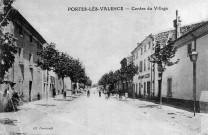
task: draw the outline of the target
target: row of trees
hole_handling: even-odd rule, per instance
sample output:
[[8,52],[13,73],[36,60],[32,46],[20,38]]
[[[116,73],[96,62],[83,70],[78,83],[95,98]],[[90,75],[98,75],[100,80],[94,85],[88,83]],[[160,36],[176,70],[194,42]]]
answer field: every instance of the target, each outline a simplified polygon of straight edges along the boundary
[[[132,94],[132,89],[128,89],[128,82],[132,81],[133,80],[133,76],[138,72],[138,67],[133,64],[135,63],[131,62],[128,65],[124,66],[123,66],[119,69],[115,71],[111,71],[107,73],[104,74],[100,79],[98,83],[99,85],[103,85],[104,87],[108,85],[112,86],[115,91],[114,85],[115,86],[119,84],[123,85],[122,86],[122,89],[120,89],[120,92],[125,93],[123,92],[128,92],[131,96]],[[126,90],[125,88],[126,86]]]
[[52,43],[44,47],[37,52],[37,54],[39,57],[39,58],[36,62],[38,67],[41,67],[42,70],[46,70],[48,75],[48,72],[52,70],[53,71],[57,74],[59,78],[62,78],[62,80],[66,77],[70,77],[71,81],[77,83],[82,83],[89,86],[93,83],[92,82],[88,76],[86,74],[85,69],[83,65],[79,60],[80,59],[75,59],[67,54],[67,53],[60,52],[54,47],[56,47],[55,43]]

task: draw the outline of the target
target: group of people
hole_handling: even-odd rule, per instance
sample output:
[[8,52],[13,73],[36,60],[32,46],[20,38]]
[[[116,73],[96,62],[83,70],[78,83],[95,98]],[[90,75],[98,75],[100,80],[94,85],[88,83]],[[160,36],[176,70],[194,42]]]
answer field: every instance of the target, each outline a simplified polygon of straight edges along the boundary
[[[105,92],[104,90],[104,92],[106,99],[109,99],[110,95],[110,92]],[[89,99],[90,95],[90,90],[88,88],[87,92],[87,96]],[[99,97],[101,97],[102,91],[100,89],[99,91],[98,94],[99,92]]]

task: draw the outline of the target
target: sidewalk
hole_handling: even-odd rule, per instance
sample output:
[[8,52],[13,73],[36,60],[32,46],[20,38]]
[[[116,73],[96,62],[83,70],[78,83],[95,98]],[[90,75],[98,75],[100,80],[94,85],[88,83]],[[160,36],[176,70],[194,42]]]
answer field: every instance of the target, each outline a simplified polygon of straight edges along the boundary
[[176,108],[166,105],[164,105],[160,106],[159,104],[147,101],[136,99],[127,98],[126,100],[121,100],[121,102],[126,102],[124,103],[130,104],[137,107],[143,111],[148,117],[150,117],[160,120],[158,119],[162,119],[167,122],[180,127],[181,128],[186,128],[188,132],[189,129],[195,135],[208,135],[208,114],[202,113],[196,113],[196,116],[194,116],[193,112],[188,111],[181,109]]
[[67,96],[66,99],[63,99],[63,95],[58,95],[54,98],[43,99],[31,102],[25,103],[21,106],[17,107],[20,109],[16,112],[4,112],[0,113],[0,135],[3,134],[21,133],[21,129],[22,127],[26,127],[31,124],[39,120],[46,115],[50,113],[59,108],[63,108],[65,104],[80,96],[80,94],[78,95]]

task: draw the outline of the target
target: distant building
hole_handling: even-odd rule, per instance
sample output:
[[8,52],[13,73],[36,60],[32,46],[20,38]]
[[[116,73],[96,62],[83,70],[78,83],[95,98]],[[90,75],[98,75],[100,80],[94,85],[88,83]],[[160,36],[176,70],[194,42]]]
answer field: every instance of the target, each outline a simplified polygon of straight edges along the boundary
[[[123,90],[129,93],[130,96],[134,96],[135,91],[134,93],[132,85],[132,80],[130,79],[126,80],[123,80],[123,82],[119,81],[121,82],[118,82],[116,87],[118,88],[116,89]],[[121,68],[123,68],[129,65],[131,61],[132,63],[133,61],[133,57],[132,56],[128,56],[128,57],[123,58],[120,63],[121,64]]]

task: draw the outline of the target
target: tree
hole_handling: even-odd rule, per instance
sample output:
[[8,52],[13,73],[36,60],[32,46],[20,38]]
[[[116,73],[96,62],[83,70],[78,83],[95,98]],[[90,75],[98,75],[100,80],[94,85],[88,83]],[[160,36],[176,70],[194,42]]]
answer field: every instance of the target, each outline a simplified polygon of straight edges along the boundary
[[[39,67],[43,70],[46,70],[47,74],[47,82],[48,84],[50,83],[49,72],[49,71],[53,70],[56,63],[57,58],[59,53],[58,50],[55,49],[55,43],[50,43],[50,44],[46,46],[39,50],[38,50],[37,54],[38,58],[36,62],[37,65],[35,65]],[[47,85],[47,91],[45,92],[49,92],[50,88],[50,86],[51,85]]]
[[[121,68],[121,72],[123,77],[126,82],[126,93],[127,91],[130,96],[131,94],[132,96],[133,92],[132,90],[134,89],[128,89],[128,81],[132,81],[133,80],[133,76],[138,72],[138,67],[134,65],[133,61],[131,61],[128,65]],[[124,83],[123,85],[123,90],[124,88]]]
[[63,80],[63,91],[64,89],[64,78],[66,77],[70,77],[71,75],[71,70],[72,60],[72,56],[71,58],[68,54],[61,52],[60,52],[56,58],[55,61],[54,67],[54,71],[58,76],[60,78]]
[[18,48],[15,45],[15,41],[17,40],[14,36],[14,35],[8,32],[4,32],[4,29],[9,23],[12,19],[14,17],[12,13],[14,12],[11,6],[13,2],[13,0],[4,0],[3,3],[3,11],[0,15],[0,82],[2,82],[6,73],[7,71],[8,73],[9,68],[11,68],[13,64],[15,59],[15,55],[18,51],[17,52]]
[[171,40],[173,39],[169,39],[167,43],[167,45],[162,46],[159,41],[156,42],[155,51],[155,53],[147,59],[151,62],[154,63],[156,63],[158,66],[159,76],[161,79],[159,81],[159,95],[160,105],[162,105],[162,80],[163,72],[165,71],[166,67],[167,66],[171,66],[178,63],[179,61],[179,59],[178,59],[174,61],[171,59],[176,56],[175,55],[175,54],[177,50],[175,46],[174,48],[174,41]]

